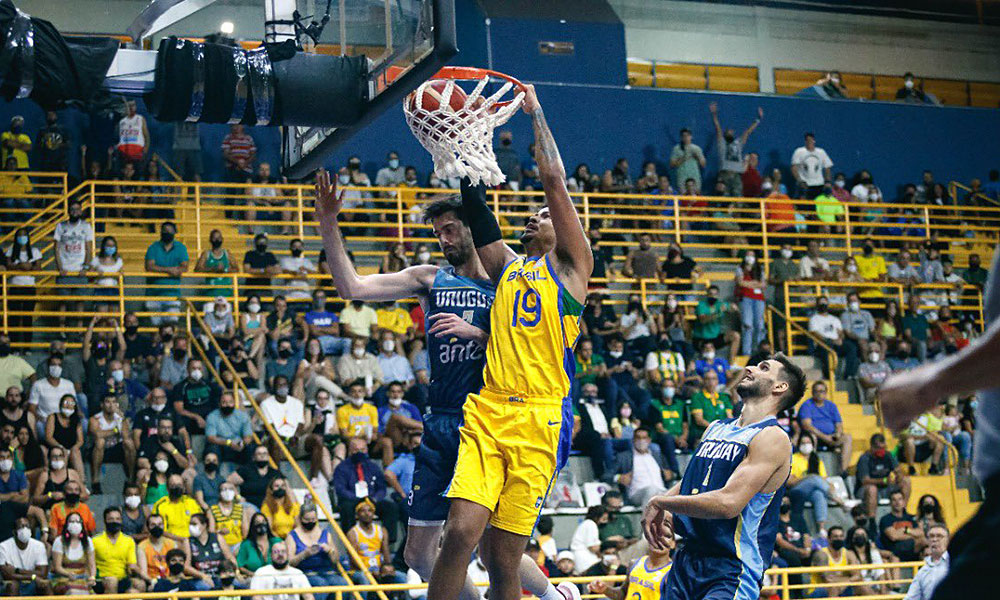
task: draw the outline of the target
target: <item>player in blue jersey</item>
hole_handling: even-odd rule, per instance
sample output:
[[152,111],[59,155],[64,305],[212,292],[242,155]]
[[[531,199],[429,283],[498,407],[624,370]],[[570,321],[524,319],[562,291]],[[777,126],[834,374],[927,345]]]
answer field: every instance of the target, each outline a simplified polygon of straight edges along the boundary
[[[316,212],[333,283],[344,300],[391,301],[413,297],[420,301],[425,313],[430,380],[427,412],[424,416],[424,431],[416,462],[410,499],[408,532],[404,554],[405,562],[427,581],[437,557],[444,524],[449,511],[449,501],[444,494],[453,477],[459,445],[462,408],[468,394],[482,389],[490,313],[495,289],[477,255],[469,226],[462,220],[461,201],[457,196],[434,201],[424,209],[424,220],[431,225],[450,266],[422,265],[409,267],[397,273],[360,276],[350,261],[339,229],[338,216],[343,204],[327,172],[319,171],[316,180]],[[543,600],[579,600],[579,592],[575,585],[567,584],[554,587],[530,558],[524,555],[520,568],[522,582],[527,589]],[[459,600],[477,600],[480,596],[476,587],[467,579]]]
[[645,509],[642,523],[645,536],[652,547],[662,547],[664,538],[663,513],[673,513],[674,531],[685,540],[664,585],[663,597],[672,600],[755,600],[759,598],[763,573],[769,564],[777,531],[780,505],[790,468],[791,442],[776,420],[777,413],[795,405],[803,396],[806,381],[802,370],[780,353],[744,370],[736,390],[745,404],[739,418],[714,421],[706,430],[681,481],[665,494],[652,498]]

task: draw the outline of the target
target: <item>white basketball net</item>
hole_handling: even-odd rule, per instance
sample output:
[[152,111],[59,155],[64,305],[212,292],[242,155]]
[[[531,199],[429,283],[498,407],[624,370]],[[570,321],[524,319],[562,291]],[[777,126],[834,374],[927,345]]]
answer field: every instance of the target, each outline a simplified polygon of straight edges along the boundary
[[468,96],[462,109],[456,111],[451,106],[451,96],[455,88],[455,80],[449,79],[441,93],[440,107],[432,111],[423,109],[422,104],[425,89],[435,80],[426,81],[412,93],[415,97],[414,106],[411,111],[409,96],[404,103],[404,112],[407,123],[419,142],[432,156],[436,174],[441,178],[468,177],[475,186],[481,181],[491,187],[502,183],[507,179],[499,168],[492,146],[494,128],[508,121],[519,108],[525,93],[519,92],[509,104],[497,106],[497,102],[512,88],[513,83],[508,81],[495,93],[487,98],[482,98],[482,92],[489,81],[489,76],[484,76]]

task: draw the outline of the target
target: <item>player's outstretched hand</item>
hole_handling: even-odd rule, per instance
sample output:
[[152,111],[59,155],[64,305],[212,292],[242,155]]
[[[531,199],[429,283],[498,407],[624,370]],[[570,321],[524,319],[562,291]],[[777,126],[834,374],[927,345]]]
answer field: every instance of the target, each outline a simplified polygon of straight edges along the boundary
[[903,430],[917,417],[933,408],[941,397],[935,390],[935,382],[937,375],[937,363],[928,363],[917,368],[892,374],[883,383],[878,391],[886,426],[897,432]]
[[329,172],[324,169],[319,169],[316,174],[315,187],[315,209],[317,220],[321,223],[329,222],[337,217],[343,205],[343,192],[337,193],[335,180],[331,179]]
[[665,509],[661,507],[658,501],[660,497],[653,497],[643,509],[643,516],[641,524],[643,530],[644,536],[651,547],[659,551],[663,551],[668,550],[665,541],[667,538],[667,532],[665,524],[666,520],[672,519],[671,513]]
[[450,313],[437,313],[439,314],[430,315],[429,320],[433,323],[427,332],[438,337],[456,337],[468,340],[476,340],[481,338],[484,334],[483,330],[469,323],[456,314]]
[[540,106],[534,86],[530,84],[525,84],[524,87],[525,96],[522,105],[525,113],[530,114],[537,110]]

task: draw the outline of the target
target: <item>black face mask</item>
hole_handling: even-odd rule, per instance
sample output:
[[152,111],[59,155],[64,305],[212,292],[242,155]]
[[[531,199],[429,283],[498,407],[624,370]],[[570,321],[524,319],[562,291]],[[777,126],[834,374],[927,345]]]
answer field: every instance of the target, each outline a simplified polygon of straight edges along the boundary
[[501,139],[501,144],[506,147],[508,147],[512,144],[512,140],[508,139],[503,139],[502,141]]
[[211,240],[210,240],[212,248],[217,249],[221,247],[224,240],[220,239],[213,239]]
[[182,574],[184,570],[184,564],[182,563],[170,562],[168,567],[170,574],[174,576],[178,576]]
[[824,304],[820,304],[822,305],[818,305],[817,309],[819,313],[826,313],[828,310],[828,306]]
[[934,505],[926,504],[925,504],[920,507],[920,512],[923,514],[929,514],[933,513],[935,508]]
[[206,474],[211,474],[217,471],[218,469],[218,464],[214,463],[205,463],[204,468]]
[[70,505],[74,505],[78,503],[80,499],[80,493],[65,493],[65,502]]
[[790,513],[791,509],[791,506],[786,504],[782,504],[779,510],[782,515]]
[[148,529],[152,538],[161,538],[164,533],[164,528],[159,526],[155,526]]
[[234,577],[223,577],[221,578],[220,579],[220,583],[224,586],[229,587],[227,586],[232,586],[234,581]]
[[220,412],[223,416],[227,416],[231,415],[234,411],[236,407],[228,406],[223,406],[225,407],[220,407]]
[[313,521],[314,522],[302,522],[302,526],[304,530],[309,531],[313,530],[317,525],[317,522]]
[[869,245],[865,245],[863,251],[865,255],[869,255],[873,253],[873,246]]
[[174,348],[172,351],[172,355],[175,361],[181,361],[186,355],[186,350],[181,348]]
[[301,256],[303,252],[303,249],[299,248],[294,248],[292,249],[291,250],[291,254],[292,256],[297,258]]
[[729,143],[733,142],[735,138],[733,135],[728,134],[724,136],[725,141],[728,143]]
[[272,491],[272,496],[279,499],[284,498],[287,492],[286,492],[285,488],[279,488]]
[[168,343],[172,341],[173,339],[173,334],[169,333],[164,333],[162,334],[161,334],[160,338],[163,343]]
[[267,244],[265,243],[257,243],[255,246],[257,251],[262,253],[266,251],[267,249]]
[[105,528],[108,533],[112,535],[115,535],[121,532],[122,528],[122,523],[115,522],[105,523]]
[[5,357],[11,354],[11,347],[9,343],[0,343],[0,357]]
[[845,540],[838,539],[834,540],[832,538],[829,542],[831,549],[838,551],[844,548],[845,544]]
[[254,533],[259,536],[267,535],[268,531],[268,527],[265,523],[260,523],[254,526]]
[[718,302],[718,298],[714,297],[708,297],[706,300],[709,305],[713,306]]
[[355,309],[359,309],[364,305],[363,301],[356,300],[352,300],[351,304]]
[[367,453],[363,452],[358,452],[358,453],[351,455],[349,458],[352,462],[357,463],[361,463],[367,459]]
[[126,335],[131,336],[135,336],[138,332],[138,328],[140,328],[136,325],[129,325],[125,327],[125,331]]
[[286,359],[291,357],[293,353],[292,349],[286,348],[281,348],[278,352],[279,357],[284,358]]
[[269,462],[268,460],[254,460],[254,464],[258,469],[262,469],[268,466]]
[[74,213],[70,213],[69,218],[70,223],[77,223],[81,219],[81,215],[79,214]]
[[167,231],[161,232],[160,240],[165,244],[169,244],[173,242],[175,238],[175,233]]
[[177,487],[171,487],[168,492],[169,496],[172,500],[177,500],[182,497],[184,492],[183,488]]
[[854,537],[852,541],[854,547],[862,547],[866,546],[868,541],[866,536],[859,536]]

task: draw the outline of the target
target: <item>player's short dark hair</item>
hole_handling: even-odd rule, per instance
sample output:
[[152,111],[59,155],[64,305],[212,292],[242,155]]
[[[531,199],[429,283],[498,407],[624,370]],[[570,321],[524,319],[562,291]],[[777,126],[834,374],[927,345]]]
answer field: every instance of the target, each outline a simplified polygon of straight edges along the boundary
[[173,558],[181,558],[186,560],[186,553],[182,550],[178,548],[173,548],[166,553],[166,559],[169,563]]
[[548,535],[552,532],[554,527],[554,523],[552,517],[548,515],[544,515],[539,518],[536,528],[539,534],[544,535]]
[[779,406],[779,411],[787,410],[795,406],[801,399],[804,394],[806,387],[806,376],[802,369],[792,362],[785,354],[778,352],[770,356],[770,360],[776,361],[782,365],[781,373],[779,377],[789,385],[788,389],[782,397]]
[[828,535],[832,534],[835,530],[839,530],[842,533],[844,533],[844,528],[838,525],[833,525],[827,531]]
[[807,132],[804,134],[804,138],[811,138],[815,139],[816,135],[812,132]]
[[359,378],[352,381],[348,385],[348,390],[357,386],[360,386],[364,388],[368,388],[367,387],[363,378]]
[[113,513],[117,513],[121,514],[122,510],[117,506],[108,506],[103,512],[103,517],[106,522],[108,515]]
[[455,213],[456,218],[467,224],[465,219],[460,196],[454,195],[433,201],[424,208],[422,219],[425,224],[429,224],[435,219],[451,212]]
[[609,500],[614,499],[620,499],[624,500],[623,494],[617,490],[611,489],[606,491],[602,497],[602,504]]

